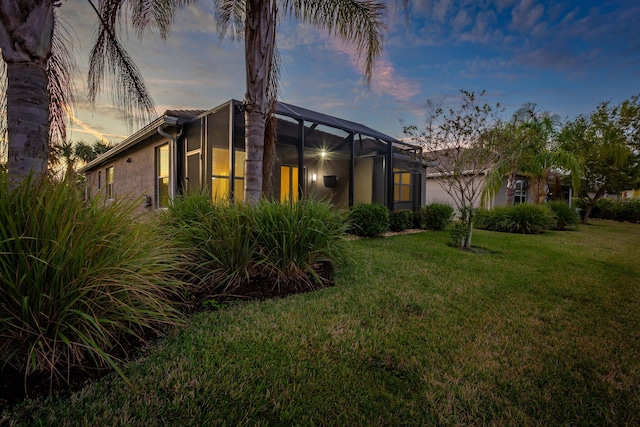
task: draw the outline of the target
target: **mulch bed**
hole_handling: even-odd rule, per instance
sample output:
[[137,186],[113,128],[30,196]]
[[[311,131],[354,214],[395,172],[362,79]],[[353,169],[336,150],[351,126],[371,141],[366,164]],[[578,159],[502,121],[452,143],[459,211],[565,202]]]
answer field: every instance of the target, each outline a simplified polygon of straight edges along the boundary
[[[48,374],[40,373],[34,373],[26,377],[21,373],[9,367],[5,367],[0,373],[0,410],[10,407],[21,402],[27,398],[35,398],[56,393],[60,396],[68,396],[71,392],[76,391],[106,375],[114,371],[110,368],[104,368],[87,366],[82,369],[72,367],[68,374],[68,381],[52,378]],[[267,278],[253,278],[250,283],[241,286],[226,294],[215,295],[199,299],[187,309],[191,313],[213,309],[237,301],[262,300],[285,297],[290,295],[302,293],[334,285],[334,270],[331,264],[327,263],[319,266],[316,271],[322,279],[322,283],[313,289],[295,282],[275,284]],[[154,335],[149,335],[143,340],[133,339],[125,343],[116,351],[109,354],[121,360],[131,360],[141,355],[145,343],[158,338]],[[217,305],[213,306],[203,302],[211,299],[215,300]]]

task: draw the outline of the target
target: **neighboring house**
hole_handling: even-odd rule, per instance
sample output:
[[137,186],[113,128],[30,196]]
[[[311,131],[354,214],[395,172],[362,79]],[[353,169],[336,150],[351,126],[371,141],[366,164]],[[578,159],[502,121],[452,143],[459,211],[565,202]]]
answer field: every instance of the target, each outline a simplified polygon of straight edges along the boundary
[[[283,201],[309,197],[330,199],[335,205],[350,206],[359,203],[381,203],[392,209],[416,209],[425,202],[424,169],[420,160],[419,148],[390,137],[363,125],[280,102],[277,106],[276,158],[273,178],[274,198]],[[165,208],[177,194],[194,191],[207,191],[215,198],[228,198],[242,200],[244,180],[245,138],[244,116],[241,101],[231,100],[209,111],[191,110],[170,110],[80,170],[87,177],[87,197],[103,197],[107,200],[123,197],[134,198],[142,197],[146,209]]]
[[[456,205],[453,199],[442,187],[439,182],[439,175],[435,173],[426,174],[426,204],[435,202],[446,203],[455,208]],[[543,191],[545,195],[544,200],[551,199],[560,199],[570,202],[572,195],[571,187],[562,184],[556,179],[556,175],[552,173]],[[514,204],[527,203],[534,203],[534,192],[532,186],[532,181],[529,177],[517,175],[516,179],[514,200]],[[481,206],[481,198],[474,206],[475,208],[482,207],[488,209],[499,206],[506,206],[506,190],[507,180],[505,177],[499,190]],[[483,176],[478,176],[475,185],[482,185],[480,182]]]

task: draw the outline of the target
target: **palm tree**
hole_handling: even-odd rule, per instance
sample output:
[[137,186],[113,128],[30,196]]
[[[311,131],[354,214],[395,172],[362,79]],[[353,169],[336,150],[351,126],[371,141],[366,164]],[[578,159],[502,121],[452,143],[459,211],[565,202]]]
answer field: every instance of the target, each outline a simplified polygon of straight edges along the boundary
[[[61,33],[56,10],[64,4],[54,0],[3,0],[0,4],[0,47],[6,74],[6,87],[5,91],[8,156],[7,167],[13,181],[20,181],[31,173],[42,176],[46,174],[50,143],[56,137],[61,141],[65,140],[65,123],[68,111],[73,100],[71,76],[72,58],[66,50],[68,40]],[[89,77],[89,91],[90,101],[94,102],[97,94],[104,85],[104,79],[107,72],[114,77],[109,84],[115,103],[123,109],[123,115],[130,124],[145,122],[155,115],[155,108],[139,72],[119,41],[115,28],[123,17],[122,8],[129,5],[130,21],[140,36],[145,28],[152,27],[159,29],[162,36],[166,37],[175,11],[190,0],[99,0],[98,8],[89,0],[88,4],[96,10],[99,22],[96,44],[91,53]]]
[[92,144],[82,140],[75,142],[67,141],[54,145],[53,156],[50,163],[55,163],[54,167],[64,162],[65,168],[64,174],[66,178],[75,178],[77,166],[90,162],[113,147],[107,140],[96,139]]
[[528,103],[524,105],[514,113],[509,122],[499,124],[491,131],[502,154],[503,161],[487,175],[483,197],[483,205],[499,190],[505,177],[507,181],[505,194],[507,207],[514,204],[517,175],[524,175],[531,178],[533,191],[533,199],[535,203],[541,203],[546,193],[547,180],[552,169],[561,169],[574,172],[578,167],[578,163],[570,153],[557,147],[555,141],[556,129],[559,122],[559,118],[546,112],[538,111],[536,105]]
[[[274,142],[271,138],[265,140],[265,129],[268,119],[273,117],[274,112],[272,106],[277,97],[278,73],[276,34],[278,19],[281,14],[315,25],[329,33],[355,45],[364,57],[364,72],[366,84],[370,83],[374,64],[381,53],[386,26],[384,22],[387,9],[384,3],[368,0],[215,0],[216,20],[221,37],[245,38],[246,90],[244,102],[246,137],[246,154],[244,200],[253,204],[261,198],[263,190],[264,159],[265,143],[268,151]],[[273,165],[266,165],[267,172]],[[406,9],[408,0],[403,0]]]

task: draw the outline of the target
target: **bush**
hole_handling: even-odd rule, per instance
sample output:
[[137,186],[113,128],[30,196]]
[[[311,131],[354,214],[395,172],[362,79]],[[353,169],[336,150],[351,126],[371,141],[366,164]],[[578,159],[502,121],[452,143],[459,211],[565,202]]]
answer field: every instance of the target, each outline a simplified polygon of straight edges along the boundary
[[555,229],[558,230],[563,230],[567,227],[572,227],[577,225],[579,221],[579,217],[575,209],[569,206],[567,202],[561,201],[551,201],[546,203],[546,206],[550,208],[553,212],[556,220]]
[[489,230],[514,233],[531,234],[538,234],[555,226],[556,222],[553,213],[549,207],[543,205],[525,204],[519,204],[512,206],[497,207],[491,210],[479,210],[475,217],[475,223],[477,227]]
[[131,337],[140,337],[144,333],[181,322],[182,318],[174,303],[179,298],[185,286],[170,273],[180,266],[179,257],[173,246],[148,224],[132,220],[132,213],[138,203],[117,201],[106,207],[96,200],[87,204],[72,185],[27,180],[10,190],[6,174],[0,174],[0,306],[0,364],[11,366],[27,375],[34,372],[46,372],[52,379],[65,377],[63,370],[71,367],[112,366],[121,374],[111,355],[113,350]]
[[393,211],[389,213],[389,229],[396,232],[403,231],[412,227],[414,222],[413,211],[402,210],[400,211]]
[[633,198],[620,201],[620,206],[618,210],[618,215],[617,220],[622,221],[634,222],[635,223],[640,222],[640,198]]
[[323,261],[334,264],[341,258],[343,249],[342,241],[346,226],[345,215],[340,211],[333,209],[329,203],[310,200],[298,203],[261,202],[255,209],[243,203],[217,202],[213,205],[206,195],[195,194],[182,197],[171,204],[161,220],[167,230],[175,235],[192,266],[192,280],[199,284],[197,291],[198,296],[210,295],[214,291],[226,293],[241,286],[250,284],[251,280],[257,277],[272,279],[275,284],[294,283],[310,288],[322,280],[315,271]]
[[188,279],[198,284],[194,291],[199,296],[208,295],[215,289],[224,292],[248,282],[251,276],[255,273],[256,255],[258,248],[253,232],[254,224],[253,212],[247,205],[240,203],[218,202],[214,205],[207,194],[192,194],[175,199],[161,216],[160,220],[168,234],[167,238],[174,240],[188,259],[191,266]]
[[615,200],[607,198],[601,198],[596,201],[592,210],[591,217],[594,218],[607,219],[619,221],[638,222],[640,221],[640,198],[635,198],[620,200]]
[[264,275],[275,280],[275,284],[290,283],[310,289],[321,283],[321,277],[315,272],[322,262],[334,265],[344,257],[344,236],[347,226],[345,213],[334,208],[327,202],[306,200],[298,203],[282,203],[263,201],[255,209],[255,235],[258,252],[257,265]]
[[389,229],[389,211],[384,205],[376,204],[359,204],[352,207],[349,213],[350,233],[360,236],[367,237],[378,237],[384,235]]
[[612,199],[608,198],[601,198],[596,201],[590,215],[591,218],[607,219],[612,220],[616,219],[618,216],[619,203]]
[[422,229],[439,230],[443,230],[451,223],[454,211],[453,207],[447,204],[441,203],[433,203],[422,207],[416,212],[416,226]]

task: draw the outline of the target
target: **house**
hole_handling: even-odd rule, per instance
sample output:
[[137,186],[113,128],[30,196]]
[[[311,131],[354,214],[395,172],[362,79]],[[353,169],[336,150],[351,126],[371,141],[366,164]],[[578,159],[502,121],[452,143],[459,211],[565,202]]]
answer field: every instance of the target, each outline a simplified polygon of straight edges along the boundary
[[[124,197],[137,198],[142,196],[145,209],[164,209],[176,195],[196,191],[207,191],[215,198],[242,200],[244,180],[245,132],[242,102],[231,100],[209,111],[193,110],[168,110],[163,115],[79,170],[86,175],[87,197],[104,197],[108,200]],[[366,126],[285,103],[279,102],[276,109],[277,127],[275,169],[273,175],[274,197],[278,200],[296,200],[307,197],[330,199],[335,204],[347,207],[359,203],[381,203],[394,210],[408,209],[414,210],[425,202],[424,172],[417,147],[390,137]]]
[[[552,172],[548,174],[546,182],[543,187],[539,189],[536,182],[527,176],[521,175],[516,176],[514,195],[513,203],[517,205],[521,203],[536,203],[536,196],[540,202],[545,202],[552,199],[559,200],[563,200],[570,203],[573,196],[573,192],[571,186],[567,185],[562,182],[561,176]],[[442,188],[440,174],[436,173],[427,173],[425,176],[426,180],[425,184],[426,204],[435,202],[446,203],[454,207],[456,206],[455,202],[451,196]],[[474,205],[475,209],[481,207],[487,209],[491,209],[498,206],[505,206],[507,202],[506,191],[507,193],[507,178],[505,177],[500,188],[493,196],[488,197],[483,200],[480,197]],[[484,174],[480,174],[473,179],[474,183],[468,185],[475,185],[482,189],[483,184]]]

